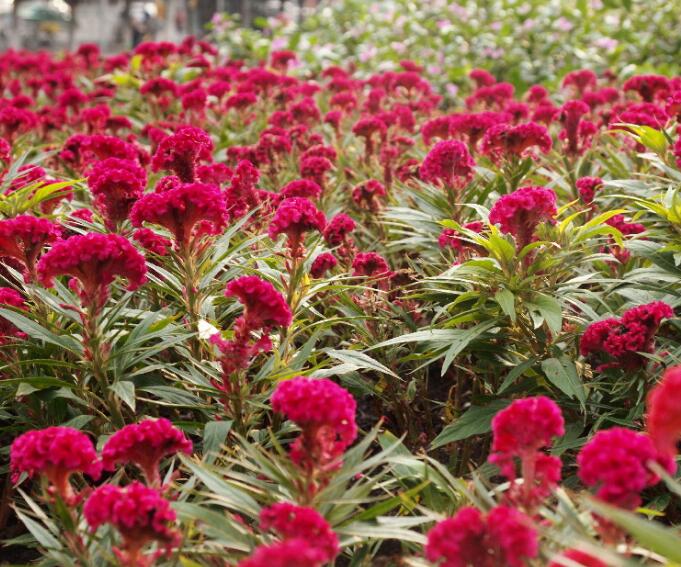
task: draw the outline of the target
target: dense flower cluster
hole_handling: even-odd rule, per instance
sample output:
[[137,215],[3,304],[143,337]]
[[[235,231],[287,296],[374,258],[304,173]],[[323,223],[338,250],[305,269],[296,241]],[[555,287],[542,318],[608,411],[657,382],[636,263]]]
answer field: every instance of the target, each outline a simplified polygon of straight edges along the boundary
[[676,468],[671,459],[661,457],[648,436],[622,427],[617,427],[599,432],[582,448],[577,458],[580,480],[587,486],[597,488],[596,495],[604,501],[625,508],[634,509],[641,504],[641,493],[645,488],[655,485],[660,479],[649,469],[649,463],[657,461],[671,472]]
[[646,358],[640,353],[653,353],[655,349],[655,335],[663,319],[673,317],[674,313],[670,306],[663,302],[654,302],[629,309],[619,318],[609,318],[590,324],[583,333],[580,343],[580,351],[582,355],[600,363],[596,369],[603,370],[609,368],[615,368],[636,369],[645,364]]
[[546,127],[533,122],[513,126],[501,123],[490,128],[484,134],[481,146],[482,153],[488,155],[497,162],[503,158],[518,157],[524,157],[531,154],[530,149],[536,147],[543,153],[549,152],[552,147],[552,139]]
[[144,420],[136,424],[127,425],[112,435],[105,444],[102,450],[102,458],[105,470],[114,470],[117,464],[134,463],[142,470],[149,485],[154,486],[160,486],[159,462],[165,457],[180,452],[190,455],[192,448],[192,444],[180,430],[174,427],[169,420],[162,418],[156,420],[150,419]]
[[133,206],[129,216],[134,227],[142,227],[145,222],[166,228],[173,236],[176,246],[183,249],[189,247],[193,239],[206,234],[212,235],[221,233],[225,227],[228,219],[227,207],[224,195],[217,186],[201,183],[177,183],[164,190],[145,194]]
[[169,503],[157,490],[146,486],[138,482],[133,482],[124,488],[108,484],[101,486],[93,492],[85,503],[83,513],[92,531],[105,524],[112,524],[122,536],[123,544],[115,550],[119,561],[126,567],[150,566],[157,555],[145,556],[143,548],[151,542],[156,542],[162,546],[161,553],[169,553],[179,545],[181,535],[174,526],[176,515]]
[[83,433],[70,427],[54,427],[29,431],[14,439],[10,451],[10,469],[15,483],[22,472],[31,477],[37,474],[44,475],[50,483],[50,490],[68,504],[74,503],[77,497],[70,483],[70,476],[77,472],[83,472],[96,480],[101,475],[102,464],[89,437]]
[[529,565],[529,561],[538,555],[538,534],[532,526],[530,518],[515,509],[504,506],[496,506],[485,516],[477,508],[467,507],[461,508],[454,517],[442,521],[429,531],[425,552],[427,559],[442,567],[524,567]]
[[309,199],[298,197],[284,199],[278,207],[267,232],[272,240],[276,239],[278,235],[283,234],[287,235],[287,245],[293,258],[301,257],[304,253],[303,242],[304,235],[308,232],[313,231],[322,232],[326,225],[326,219],[323,213],[319,211]]
[[75,279],[70,282],[71,287],[79,293],[83,305],[96,312],[101,308],[108,297],[109,287],[117,276],[127,278],[127,289],[133,291],[146,282],[146,264],[144,258],[126,238],[115,234],[90,233],[71,237],[67,240],[57,242],[40,260],[37,266],[39,280],[44,286],[51,287],[56,276],[68,275]]
[[152,171],[169,170],[179,177],[182,182],[189,183],[196,181],[196,169],[200,162],[212,160],[213,143],[209,135],[198,127],[184,126],[177,129],[175,133],[163,139],[158,146],[152,160]]
[[274,411],[283,414],[301,428],[301,434],[294,442],[291,448],[291,458],[301,468],[308,471],[317,470],[324,472],[340,466],[340,458],[345,450],[357,437],[357,426],[355,421],[356,403],[351,394],[328,379],[314,379],[297,377],[280,383],[272,396],[272,407]]
[[33,279],[35,275],[36,263],[41,252],[47,244],[56,240],[61,236],[61,228],[47,219],[26,214],[0,221],[0,256],[12,258],[20,262],[25,270],[25,279]]
[[556,195],[552,190],[542,187],[523,187],[510,194],[502,196],[494,204],[490,212],[489,219],[490,223],[498,224],[503,232],[514,236],[519,250],[533,241],[537,227],[543,222],[552,222],[556,212]]

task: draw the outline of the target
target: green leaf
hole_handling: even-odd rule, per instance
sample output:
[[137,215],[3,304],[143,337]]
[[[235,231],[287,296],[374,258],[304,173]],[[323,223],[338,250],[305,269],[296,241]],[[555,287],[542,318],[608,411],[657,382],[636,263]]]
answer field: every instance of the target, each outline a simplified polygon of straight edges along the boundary
[[15,508],[15,512],[19,518],[40,545],[47,549],[62,549],[61,543],[43,526],[25,514],[17,508]]
[[551,330],[555,333],[561,332],[562,324],[562,309],[560,304],[556,299],[544,294],[535,294],[533,298],[532,305],[536,306],[539,312],[544,319]]
[[577,373],[574,362],[564,355],[562,358],[552,358],[542,361],[541,366],[544,373],[549,381],[560,390],[571,398],[576,398],[584,408],[586,400],[586,393],[585,388]]
[[109,389],[113,392],[134,412],[136,407],[135,384],[131,381],[119,381],[111,385]]
[[505,314],[510,318],[514,324],[516,320],[515,301],[515,297],[513,293],[509,290],[504,288],[499,290],[495,295],[495,299]]
[[390,375],[396,378],[400,377],[387,367],[375,360],[365,353],[360,351],[328,349],[326,352],[329,356],[346,364],[352,365],[357,369],[369,369],[381,373]]
[[203,456],[204,462],[210,463],[214,462],[220,449],[220,446],[224,443],[233,423],[233,420],[223,420],[221,421],[212,421],[205,424],[203,436]]
[[445,376],[444,375],[455,358],[474,340],[482,334],[497,324],[497,321],[493,320],[478,325],[472,328],[459,330],[458,335],[452,339],[452,343],[446,353],[441,370],[441,376]]
[[441,432],[433,441],[431,445],[431,449],[436,449],[447,444],[465,439],[474,435],[479,435],[487,433],[491,430],[491,422],[494,415],[506,407],[510,404],[510,400],[504,399],[498,399],[485,406],[474,406],[467,410],[462,416],[446,426]]
[[63,336],[57,335],[46,329],[34,321],[14,311],[0,307],[0,317],[5,318],[26,334],[33,338],[41,340],[60,347],[77,354],[82,354],[83,350],[83,345],[71,336]]

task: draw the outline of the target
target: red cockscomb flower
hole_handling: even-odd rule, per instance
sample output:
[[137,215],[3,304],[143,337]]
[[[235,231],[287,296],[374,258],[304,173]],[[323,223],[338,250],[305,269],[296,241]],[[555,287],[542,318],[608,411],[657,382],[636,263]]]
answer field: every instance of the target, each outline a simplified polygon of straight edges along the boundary
[[[83,511],[85,518],[93,531],[103,524],[112,524],[123,538],[122,546],[113,549],[119,561],[126,567],[150,567],[159,555],[168,554],[180,543],[181,534],[174,526],[176,515],[169,503],[156,489],[147,487],[138,482],[133,482],[124,488],[108,484],[101,486],[92,493],[84,505]],[[151,542],[158,542],[162,547],[162,552],[150,555],[144,555],[143,548]]]
[[28,431],[15,439],[10,447],[10,469],[14,483],[18,481],[20,474],[26,472],[30,478],[37,474],[44,475],[50,483],[50,490],[58,495],[66,504],[76,504],[77,498],[69,481],[70,476],[77,472],[83,472],[95,480],[99,478],[102,467],[92,442],[88,436],[78,430],[68,427],[49,427],[45,429]]
[[314,278],[322,278],[328,271],[333,269],[338,263],[338,261],[332,253],[326,252],[317,256],[310,267],[310,275]]
[[647,405],[646,429],[656,449],[666,456],[673,457],[678,453],[677,444],[681,437],[681,365],[666,370],[661,381],[648,393]]
[[161,483],[159,468],[160,461],[167,456],[180,452],[191,455],[192,443],[186,437],[182,431],[174,427],[168,419],[147,419],[135,424],[127,425],[112,435],[105,444],[102,450],[103,465],[106,470],[113,471],[118,464],[132,463],[138,466],[144,474],[148,485],[158,487]]
[[599,177],[584,177],[577,179],[576,186],[581,199],[585,204],[590,205],[592,204],[597,190],[603,187],[603,180]]
[[386,196],[387,192],[385,186],[377,180],[371,179],[354,187],[352,193],[352,200],[357,206],[372,212],[377,212],[381,207],[381,198]]
[[152,171],[166,170],[171,171],[180,178],[183,182],[188,183],[195,181],[196,175],[196,169],[200,161],[212,161],[213,143],[209,135],[202,129],[190,126],[184,126],[177,129],[175,133],[163,139],[160,143],[152,159]]
[[510,194],[504,195],[498,199],[490,210],[489,219],[490,223],[499,225],[502,232],[513,235],[516,240],[518,250],[520,250],[533,241],[536,228],[543,222],[552,222],[556,212],[556,195],[553,190],[542,187],[523,187]]
[[305,233],[312,231],[323,231],[326,224],[326,219],[323,213],[317,209],[312,202],[305,198],[293,197],[281,202],[268,229],[268,233],[271,239],[275,240],[279,234],[287,235],[287,244],[292,257],[301,257],[303,253],[302,243]]
[[47,243],[57,240],[61,235],[61,230],[59,226],[47,219],[28,215],[20,215],[13,218],[0,221],[0,256],[11,257],[22,263],[25,269],[25,276],[27,280],[32,279],[35,275],[36,260]]
[[284,199],[295,197],[305,198],[311,200],[315,200],[319,198],[322,192],[322,188],[315,182],[310,179],[299,179],[287,183],[281,190],[279,194]]
[[485,516],[478,510],[472,507],[462,507],[453,517],[440,522],[428,532],[428,539],[425,549],[426,558],[441,567],[527,567],[528,561],[538,555],[538,535],[529,518],[515,509],[503,506],[496,506]]
[[219,235],[225,228],[228,218],[227,207],[224,194],[216,186],[202,183],[174,183],[167,190],[144,194],[132,207],[130,219],[134,227],[141,227],[146,222],[164,227],[172,233],[177,248],[187,248],[195,238],[205,234]]
[[245,306],[241,325],[250,332],[258,330],[269,330],[276,326],[288,327],[292,320],[292,314],[284,297],[271,283],[256,276],[243,276],[228,283],[225,292],[225,297],[236,297]]
[[72,276],[77,281],[71,280],[70,286],[77,290],[84,305],[96,312],[103,306],[108,296],[109,285],[119,276],[126,278],[128,282],[127,290],[133,291],[146,282],[146,266],[144,258],[126,238],[116,234],[89,233],[73,236],[67,240],[58,241],[38,262],[37,271],[40,282],[47,287],[52,287],[54,277],[62,275]]
[[490,156],[493,160],[499,162],[502,158],[517,157],[525,157],[531,154],[529,149],[537,147],[544,155],[552,149],[552,139],[547,129],[543,125],[531,122],[514,126],[507,124],[498,124],[488,129],[483,137],[481,150],[483,154]]
[[441,183],[447,187],[454,188],[457,184],[459,179],[467,180],[472,177],[475,163],[466,146],[461,142],[453,140],[440,141],[429,151],[420,167],[419,174],[422,180],[436,184]]

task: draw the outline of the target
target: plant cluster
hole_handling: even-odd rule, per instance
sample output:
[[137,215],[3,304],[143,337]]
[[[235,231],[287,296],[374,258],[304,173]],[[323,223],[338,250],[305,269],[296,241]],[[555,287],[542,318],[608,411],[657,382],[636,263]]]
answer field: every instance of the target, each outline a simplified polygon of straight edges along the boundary
[[485,69],[471,71],[462,105],[448,106],[419,63],[404,59],[398,69],[362,76],[345,66],[328,66],[305,78],[293,74],[297,53],[277,50],[262,65],[226,58],[210,43],[188,38],[182,44],[144,43],[131,52],[104,58],[92,44],[58,58],[44,53],[7,52],[0,56],[0,279],[0,442],[8,461],[0,504],[0,528],[7,551],[40,565],[319,567],[324,565],[585,566],[681,563],[676,457],[681,431],[681,335],[675,313],[681,302],[681,137],[681,77],[646,73],[625,80],[583,68],[569,72],[555,88],[534,83],[523,95]]

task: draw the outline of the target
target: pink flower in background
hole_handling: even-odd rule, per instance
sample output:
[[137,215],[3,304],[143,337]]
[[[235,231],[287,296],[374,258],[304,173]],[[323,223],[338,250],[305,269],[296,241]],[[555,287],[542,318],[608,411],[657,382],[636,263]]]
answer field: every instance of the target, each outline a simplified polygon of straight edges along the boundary
[[48,243],[53,242],[61,237],[62,232],[59,226],[47,219],[25,214],[8,219],[0,220],[0,256],[10,257],[20,262],[25,268],[25,277],[28,281],[34,278],[38,258],[44,248]]
[[326,225],[326,219],[323,213],[317,209],[313,203],[307,199],[298,197],[285,199],[280,204],[268,228],[268,234],[272,240],[276,240],[278,235],[283,234],[287,235],[287,245],[293,258],[302,257],[304,250],[302,245],[305,234],[312,231],[322,232]]
[[675,366],[665,371],[660,382],[649,392],[646,405],[647,412],[646,421],[646,429],[656,449],[664,456],[673,457],[678,453],[677,445],[681,437],[681,367]]
[[475,163],[467,148],[463,143],[453,140],[445,140],[437,143],[429,152],[424,159],[420,169],[420,177],[425,181],[436,184],[440,183],[447,187],[454,188],[472,177]]
[[324,277],[326,273],[334,268],[338,263],[338,261],[332,253],[327,252],[321,254],[315,258],[310,268],[310,275],[315,278],[320,278]]
[[184,126],[177,129],[175,133],[168,136],[161,141],[152,159],[152,171],[164,170],[174,172],[184,183],[190,183],[196,180],[196,169],[201,161],[212,161],[213,143],[209,135],[202,129],[191,126]]

